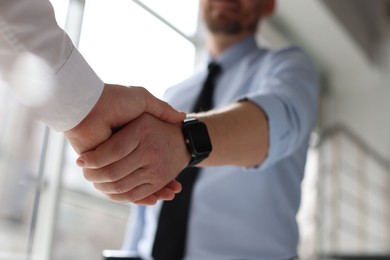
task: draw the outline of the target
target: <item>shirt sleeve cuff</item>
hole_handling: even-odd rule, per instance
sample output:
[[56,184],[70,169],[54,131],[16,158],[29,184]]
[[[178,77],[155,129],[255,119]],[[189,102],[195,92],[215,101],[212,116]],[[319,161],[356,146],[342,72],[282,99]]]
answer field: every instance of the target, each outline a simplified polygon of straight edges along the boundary
[[67,60],[59,71],[53,76],[55,83],[47,101],[41,106],[34,108],[34,112],[38,115],[45,124],[57,131],[65,131],[74,127],[84,119],[92,109],[97,102],[104,88],[104,84],[85,60],[77,48],[74,48]]
[[254,168],[259,169],[265,169],[272,165],[280,159],[281,155],[285,153],[288,148],[288,143],[290,132],[289,130],[288,119],[286,116],[286,111],[282,101],[278,97],[269,95],[262,95],[254,94],[246,96],[243,100],[247,100],[252,102],[257,105],[263,110],[266,115],[268,121],[269,131],[269,147],[267,155],[265,160],[259,165]]

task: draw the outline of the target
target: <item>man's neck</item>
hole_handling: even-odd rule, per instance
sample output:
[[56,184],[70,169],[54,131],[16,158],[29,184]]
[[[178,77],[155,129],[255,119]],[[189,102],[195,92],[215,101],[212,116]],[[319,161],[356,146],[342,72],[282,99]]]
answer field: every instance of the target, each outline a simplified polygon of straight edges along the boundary
[[213,58],[217,58],[218,57],[227,49],[244,39],[248,37],[253,35],[253,33],[246,33],[235,35],[217,34],[209,33],[207,36],[207,44],[208,50]]

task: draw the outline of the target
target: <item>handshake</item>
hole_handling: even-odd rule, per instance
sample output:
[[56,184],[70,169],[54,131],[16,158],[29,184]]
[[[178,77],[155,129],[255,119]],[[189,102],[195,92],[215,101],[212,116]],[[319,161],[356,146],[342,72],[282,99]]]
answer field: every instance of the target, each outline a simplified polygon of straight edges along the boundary
[[106,84],[100,98],[90,113],[75,127],[64,133],[75,150],[80,155],[76,162],[83,170],[85,179],[93,183],[94,187],[113,200],[117,201],[148,205],[153,205],[159,200],[170,200],[174,198],[176,193],[181,192],[181,184],[175,180],[178,175],[187,165],[190,159],[190,155],[187,151],[183,138],[181,123],[185,117],[185,113],[177,111],[166,103],[156,98],[143,88],[139,87],[128,87]]

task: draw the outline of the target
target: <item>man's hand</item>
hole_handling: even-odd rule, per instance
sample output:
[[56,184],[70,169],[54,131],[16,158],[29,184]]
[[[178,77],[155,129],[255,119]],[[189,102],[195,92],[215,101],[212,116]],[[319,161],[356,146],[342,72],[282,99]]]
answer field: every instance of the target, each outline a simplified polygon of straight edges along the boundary
[[[179,123],[185,118],[185,114],[178,112],[166,103],[156,98],[145,89],[140,87],[127,87],[115,85],[110,85],[106,84],[100,98],[92,110],[82,122],[75,127],[69,130],[64,133],[75,150],[79,154],[93,149],[106,140],[116,131],[124,125],[144,113],[150,114],[164,121],[172,123]],[[152,203],[156,198],[161,199],[172,199],[175,193],[180,191],[181,185],[174,180],[170,185],[163,189],[152,197],[142,203]],[[134,136],[132,142],[139,139],[140,137]],[[157,158],[158,163],[164,163]]]
[[93,183],[96,188],[104,193],[112,200],[126,202],[133,202],[143,204],[154,204],[159,196],[169,196],[169,190],[180,189],[180,184],[176,182],[172,182],[180,172],[188,163],[190,156],[185,146],[180,124],[175,124],[164,122],[149,114],[143,114],[129,123],[116,133],[108,140],[92,151],[86,152],[79,157],[78,162],[84,166],[84,177]]
[[185,119],[185,113],[178,112],[165,102],[158,99],[152,95],[145,89],[141,87],[127,87],[116,85],[112,85],[106,84],[100,98],[92,110],[83,121],[73,128],[64,133],[77,153],[79,154],[83,152],[91,150],[109,138],[114,132],[127,123],[144,113],[150,114],[164,121],[172,123],[178,123]]

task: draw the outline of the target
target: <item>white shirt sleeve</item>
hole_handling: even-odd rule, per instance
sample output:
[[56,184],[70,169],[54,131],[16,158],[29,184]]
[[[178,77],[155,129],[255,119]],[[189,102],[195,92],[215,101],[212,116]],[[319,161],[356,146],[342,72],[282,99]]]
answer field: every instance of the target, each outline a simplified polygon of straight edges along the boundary
[[104,85],[73,44],[70,38],[56,23],[53,7],[48,0],[0,0],[0,74],[16,94],[17,98],[26,105],[45,123],[57,131],[65,131],[77,125],[91,110],[96,103],[102,92]]

